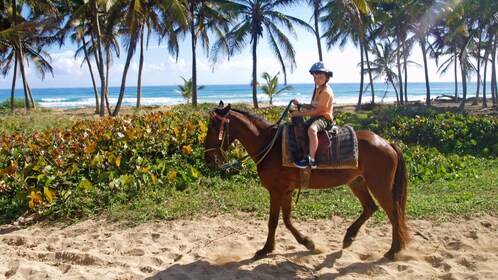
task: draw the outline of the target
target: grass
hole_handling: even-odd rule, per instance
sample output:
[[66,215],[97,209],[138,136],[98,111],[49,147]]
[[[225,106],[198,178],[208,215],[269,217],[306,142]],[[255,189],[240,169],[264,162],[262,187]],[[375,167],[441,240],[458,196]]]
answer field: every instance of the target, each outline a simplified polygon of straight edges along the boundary
[[[260,184],[258,178],[236,178],[232,180],[225,180],[218,178],[206,178],[199,181],[183,191],[167,189],[149,190],[144,191],[143,195],[131,201],[121,201],[115,194],[113,206],[103,211],[104,215],[112,220],[136,224],[144,221],[155,220],[171,220],[181,218],[190,218],[199,215],[214,215],[228,213],[235,213],[239,211],[251,213],[265,220],[269,209],[269,194]],[[407,213],[408,219],[425,219],[432,220],[438,223],[451,220],[457,217],[469,217],[473,215],[495,214],[498,209],[498,189],[496,181],[498,166],[498,159],[469,162],[469,167],[478,170],[473,178],[460,178],[449,181],[442,180],[429,183],[418,182],[410,183],[409,188]],[[350,218],[357,218],[362,210],[359,202],[346,185],[337,188],[322,190],[303,189],[299,200],[294,206],[293,216],[298,219],[327,219],[333,216],[340,216]],[[383,222],[388,220],[383,211],[377,211],[373,218],[377,222]],[[89,202],[86,207],[96,207]],[[88,209],[89,214],[97,209]],[[293,196],[296,200],[297,190]],[[85,208],[84,204],[80,205]]]

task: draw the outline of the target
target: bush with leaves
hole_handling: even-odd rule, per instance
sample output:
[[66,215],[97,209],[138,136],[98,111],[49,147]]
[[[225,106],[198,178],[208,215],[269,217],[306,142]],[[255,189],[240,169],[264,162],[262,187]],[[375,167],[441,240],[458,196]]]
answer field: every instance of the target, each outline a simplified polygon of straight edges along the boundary
[[446,154],[452,154],[482,156],[498,156],[498,117],[494,116],[445,112],[438,111],[421,107],[389,107],[372,111],[364,122],[363,126],[389,139],[393,139],[397,141],[401,141],[408,145],[418,145],[435,148],[440,152]]
[[26,203],[26,208],[37,210],[45,209],[58,198],[59,203],[69,199],[76,193],[109,190],[120,192],[127,199],[133,199],[142,188],[159,187],[185,188],[188,181],[198,177],[202,153],[202,144],[207,131],[206,118],[201,112],[195,112],[183,107],[179,107],[171,111],[102,119],[98,121],[81,121],[69,127],[49,129],[29,135],[17,134],[2,135],[0,155],[0,191],[2,196],[8,196],[22,204]]

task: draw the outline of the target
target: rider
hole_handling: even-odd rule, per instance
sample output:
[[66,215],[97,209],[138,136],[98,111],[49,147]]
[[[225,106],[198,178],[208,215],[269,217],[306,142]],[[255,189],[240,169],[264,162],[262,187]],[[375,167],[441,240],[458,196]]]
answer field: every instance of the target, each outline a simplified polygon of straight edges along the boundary
[[306,122],[309,141],[309,158],[305,157],[304,159],[295,161],[294,165],[299,168],[308,168],[309,166],[314,169],[317,167],[315,156],[318,146],[318,138],[317,134],[331,126],[333,122],[333,107],[334,95],[331,87],[327,84],[333,73],[326,67],[322,61],[320,61],[313,64],[309,71],[313,76],[315,87],[313,94],[312,99],[310,104],[303,104],[297,99],[293,99],[293,104],[299,108],[303,108],[307,111],[294,111],[291,113],[292,117],[300,117],[307,116],[311,117]]

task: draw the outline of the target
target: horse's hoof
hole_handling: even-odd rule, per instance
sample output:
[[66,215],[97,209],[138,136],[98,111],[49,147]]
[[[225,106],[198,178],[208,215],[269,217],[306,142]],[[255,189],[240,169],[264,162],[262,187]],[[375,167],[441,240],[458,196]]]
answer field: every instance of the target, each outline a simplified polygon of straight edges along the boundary
[[262,249],[256,252],[256,253],[252,258],[252,260],[258,260],[266,257],[270,252],[264,249]]
[[389,252],[388,250],[388,252],[384,254],[384,257],[392,261],[395,261],[396,256],[396,252],[390,250]]
[[316,247],[313,241],[311,240],[307,240],[304,245],[305,245],[306,248],[311,251],[315,251]]
[[347,248],[352,245],[352,244],[354,240],[354,238],[345,238],[343,241],[343,249]]

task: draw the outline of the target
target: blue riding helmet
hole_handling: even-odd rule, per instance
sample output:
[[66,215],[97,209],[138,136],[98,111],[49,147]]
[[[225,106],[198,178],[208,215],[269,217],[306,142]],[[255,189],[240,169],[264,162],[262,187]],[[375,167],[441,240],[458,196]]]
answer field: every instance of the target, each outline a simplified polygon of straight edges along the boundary
[[310,73],[323,72],[327,74],[328,74],[329,78],[333,76],[333,72],[326,67],[322,61],[320,61],[313,64],[309,71]]

